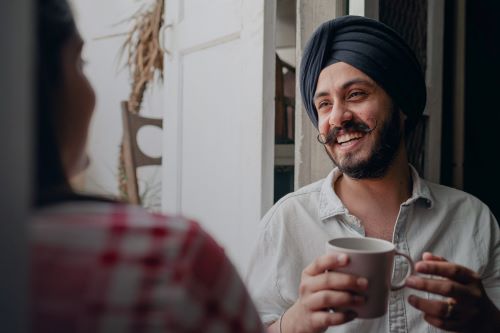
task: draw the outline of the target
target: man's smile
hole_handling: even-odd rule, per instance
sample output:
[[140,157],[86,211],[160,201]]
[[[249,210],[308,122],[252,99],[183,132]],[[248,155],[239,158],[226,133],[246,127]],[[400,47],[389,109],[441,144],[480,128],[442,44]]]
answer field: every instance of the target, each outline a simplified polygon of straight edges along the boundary
[[348,133],[337,136],[337,143],[341,145],[344,145],[350,142],[355,140],[359,140],[361,138],[365,135],[365,133],[357,132],[350,132],[352,133]]

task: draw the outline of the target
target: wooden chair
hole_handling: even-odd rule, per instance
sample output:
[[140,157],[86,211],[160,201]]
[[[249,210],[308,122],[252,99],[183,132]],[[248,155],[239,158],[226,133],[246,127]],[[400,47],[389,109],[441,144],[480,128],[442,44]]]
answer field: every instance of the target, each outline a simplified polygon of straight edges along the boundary
[[147,125],[155,126],[162,129],[162,119],[156,118],[149,118],[141,116],[138,114],[130,112],[128,106],[128,102],[124,101],[121,103],[122,109],[123,135],[123,152],[125,172],[127,181],[127,189],[129,202],[133,204],[141,204],[141,200],[139,194],[139,189],[137,179],[137,168],[142,166],[153,165],[161,165],[162,161],[162,157],[151,157],[146,155],[139,147],[137,141],[137,134],[140,128]]

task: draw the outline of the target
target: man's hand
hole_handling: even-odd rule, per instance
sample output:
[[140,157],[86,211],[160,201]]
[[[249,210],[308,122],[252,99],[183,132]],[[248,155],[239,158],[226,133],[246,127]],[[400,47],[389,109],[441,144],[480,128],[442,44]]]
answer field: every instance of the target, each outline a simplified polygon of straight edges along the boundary
[[424,313],[424,319],[433,326],[446,330],[465,332],[499,332],[500,312],[487,296],[481,282],[479,275],[467,268],[456,264],[447,262],[444,258],[436,256],[430,253],[423,253],[423,261],[416,263],[415,268],[417,272],[442,277],[436,279],[413,276],[407,279],[406,286],[412,288],[448,297],[445,301],[424,299],[411,294],[408,300],[410,304]]
[[[342,254],[340,255],[328,254],[318,258],[302,271],[301,283],[299,289],[299,297],[292,307],[289,308],[281,318],[281,332],[286,333],[298,332],[305,333],[322,332],[330,326],[339,325],[351,321],[356,317],[356,313],[350,312],[336,311],[335,308],[343,308],[351,306],[363,304],[365,301],[364,297],[356,294],[367,290],[368,282],[366,279],[347,274],[329,271],[341,267],[348,265],[348,256]],[[279,329],[279,320],[272,325]]]

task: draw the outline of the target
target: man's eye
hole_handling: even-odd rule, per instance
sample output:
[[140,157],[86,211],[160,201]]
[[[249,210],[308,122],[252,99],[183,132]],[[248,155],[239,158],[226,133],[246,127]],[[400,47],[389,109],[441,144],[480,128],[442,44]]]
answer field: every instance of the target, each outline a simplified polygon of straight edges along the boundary
[[320,109],[322,109],[331,105],[332,104],[328,101],[322,101],[318,104],[317,108]]
[[353,91],[355,92],[351,92],[348,96],[348,99],[359,97],[366,95],[366,93],[362,91]]

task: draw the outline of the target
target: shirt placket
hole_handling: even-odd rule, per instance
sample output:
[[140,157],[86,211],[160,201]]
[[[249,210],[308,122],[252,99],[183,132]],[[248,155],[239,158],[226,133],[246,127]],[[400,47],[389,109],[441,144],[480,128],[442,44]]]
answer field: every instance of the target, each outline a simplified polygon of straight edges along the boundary
[[[404,333],[408,332],[404,294],[404,288],[399,290],[390,292],[389,301],[389,331],[392,333]],[[394,229],[393,242],[397,250],[406,254],[409,254],[408,246],[406,240],[405,232],[410,206],[405,204],[400,206],[400,211]],[[409,268],[407,261],[401,256],[395,256],[394,261],[394,274],[393,279],[396,281],[400,281],[406,274]]]

